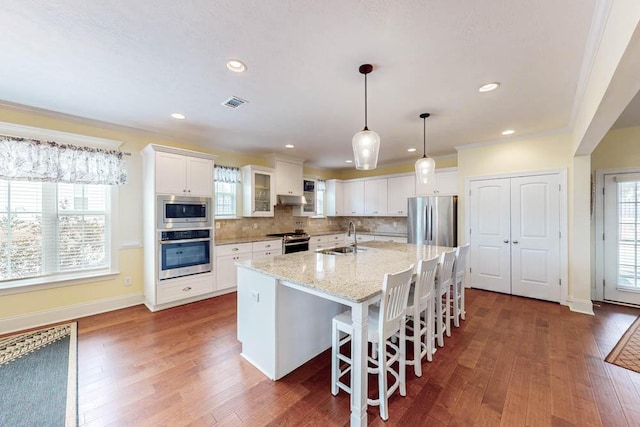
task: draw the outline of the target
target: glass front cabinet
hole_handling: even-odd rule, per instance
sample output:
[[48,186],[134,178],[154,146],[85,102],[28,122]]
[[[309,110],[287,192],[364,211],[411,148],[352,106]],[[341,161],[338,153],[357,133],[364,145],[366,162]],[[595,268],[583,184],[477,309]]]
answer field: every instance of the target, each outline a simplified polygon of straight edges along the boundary
[[243,177],[243,216],[248,217],[270,217],[274,216],[274,206],[276,201],[274,187],[274,169],[252,165],[248,165],[241,168]]

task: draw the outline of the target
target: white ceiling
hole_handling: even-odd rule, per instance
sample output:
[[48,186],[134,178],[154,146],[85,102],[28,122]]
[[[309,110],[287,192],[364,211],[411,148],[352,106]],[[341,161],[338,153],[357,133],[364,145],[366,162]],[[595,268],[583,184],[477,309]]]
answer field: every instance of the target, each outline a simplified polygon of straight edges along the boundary
[[[579,98],[581,73],[596,0],[487,0],[483,1],[389,0],[196,0],[181,2],[172,0],[46,1],[3,0],[0,14],[2,65],[0,71],[0,100],[145,130],[223,150],[259,155],[278,151],[306,159],[306,164],[317,167],[349,167],[344,160],[352,158],[351,137],[364,126],[364,77],[357,71],[360,64],[371,63],[375,69],[368,77],[369,103],[369,128],[381,134],[380,165],[413,161],[422,155],[422,112],[433,113],[427,121],[427,153],[433,156],[455,154],[455,146],[502,139],[501,130],[516,129],[514,137],[563,129],[569,126],[575,100]],[[243,75],[227,71],[225,61],[239,57],[249,68]],[[220,105],[232,94],[250,102],[235,111]],[[477,90],[481,83],[501,81],[499,90],[482,94]],[[169,117],[172,112],[184,113],[188,118],[182,122]],[[287,142],[296,145],[292,151],[282,148]],[[407,153],[409,147],[418,147],[418,153]]]

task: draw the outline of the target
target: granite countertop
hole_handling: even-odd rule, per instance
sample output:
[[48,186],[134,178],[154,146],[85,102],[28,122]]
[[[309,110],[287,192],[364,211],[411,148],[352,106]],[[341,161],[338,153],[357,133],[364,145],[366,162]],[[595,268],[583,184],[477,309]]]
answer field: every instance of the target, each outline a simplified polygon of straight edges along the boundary
[[[215,240],[215,245],[226,245],[235,244],[248,243],[272,240],[277,240],[280,238],[269,236],[255,236],[251,237],[237,237],[225,239]],[[377,232],[365,231],[357,231],[357,234],[364,235],[376,235],[394,237],[406,237],[406,233]],[[318,236],[346,233],[346,231],[338,230],[329,230],[325,231],[318,231],[309,233],[311,237]]]
[[381,291],[382,281],[385,273],[401,271],[423,259],[429,259],[453,248],[446,247],[372,241],[358,245],[363,251],[353,254],[330,255],[312,252],[302,252],[255,260],[249,260],[237,263],[238,266],[245,267],[285,281],[343,298],[355,302],[362,302],[378,295]]

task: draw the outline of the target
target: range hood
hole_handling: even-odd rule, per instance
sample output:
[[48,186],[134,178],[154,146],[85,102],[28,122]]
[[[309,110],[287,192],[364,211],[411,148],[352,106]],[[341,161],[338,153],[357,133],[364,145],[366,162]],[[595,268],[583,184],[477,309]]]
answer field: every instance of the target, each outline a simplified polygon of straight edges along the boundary
[[277,204],[285,206],[302,206],[308,204],[304,196],[282,195],[277,195]]

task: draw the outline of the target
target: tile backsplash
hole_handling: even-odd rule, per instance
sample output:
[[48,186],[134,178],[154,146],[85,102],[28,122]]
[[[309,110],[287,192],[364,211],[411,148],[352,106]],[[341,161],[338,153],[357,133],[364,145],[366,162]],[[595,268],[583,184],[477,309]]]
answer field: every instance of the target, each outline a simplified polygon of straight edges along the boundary
[[273,217],[262,218],[256,217],[247,217],[238,219],[216,220],[216,225],[215,234],[216,238],[221,240],[248,237],[261,237],[269,233],[290,232],[300,228],[312,235],[316,233],[331,231],[346,231],[348,223],[352,219],[355,223],[358,231],[369,232],[406,234],[406,217],[337,217],[315,218],[293,216],[293,206],[284,206],[276,205]]

